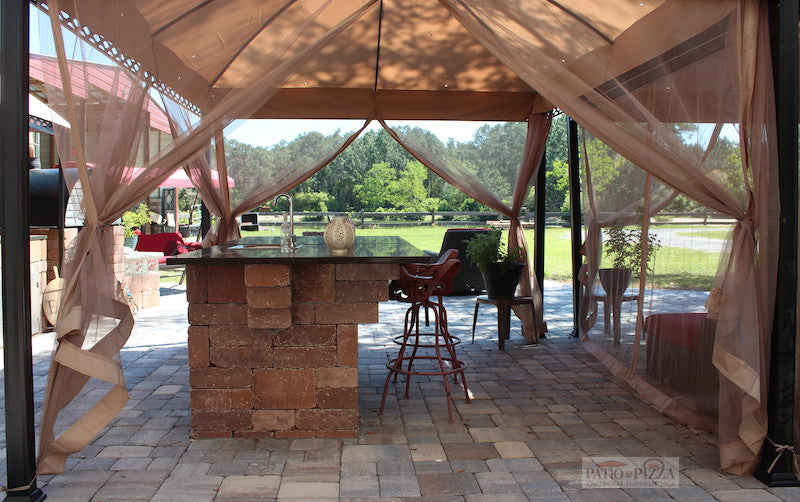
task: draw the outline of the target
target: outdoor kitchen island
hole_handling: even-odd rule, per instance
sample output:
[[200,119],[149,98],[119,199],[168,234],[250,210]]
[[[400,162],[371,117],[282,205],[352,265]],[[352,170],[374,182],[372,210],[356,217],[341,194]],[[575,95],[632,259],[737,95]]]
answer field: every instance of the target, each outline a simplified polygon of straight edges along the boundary
[[333,255],[320,236],[297,236],[297,250],[282,254],[276,237],[249,237],[170,258],[167,263],[186,265],[189,330],[188,351],[190,371],[192,436],[196,438],[222,437],[279,438],[326,438],[355,437],[358,424],[358,324],[378,322],[378,302],[388,300],[388,281],[397,277],[398,263],[429,261],[429,256],[397,236],[356,237],[355,246],[344,255]]

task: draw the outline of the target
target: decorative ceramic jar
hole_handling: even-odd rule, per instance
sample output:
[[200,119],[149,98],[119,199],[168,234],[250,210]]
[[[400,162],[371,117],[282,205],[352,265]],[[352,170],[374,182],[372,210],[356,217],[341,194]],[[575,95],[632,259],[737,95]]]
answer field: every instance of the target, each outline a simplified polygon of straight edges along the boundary
[[330,249],[332,254],[342,254],[346,253],[348,249],[352,247],[355,240],[355,226],[351,219],[346,215],[336,215],[329,222],[324,232],[324,240],[326,244]]

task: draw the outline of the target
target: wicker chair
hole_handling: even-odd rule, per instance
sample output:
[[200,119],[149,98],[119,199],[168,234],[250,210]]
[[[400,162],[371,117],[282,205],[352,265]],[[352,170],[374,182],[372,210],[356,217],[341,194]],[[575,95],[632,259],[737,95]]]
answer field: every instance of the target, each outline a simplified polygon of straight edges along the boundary
[[489,233],[490,229],[448,229],[443,238],[440,254],[450,249],[454,249],[458,251],[458,255],[461,262],[461,267],[453,282],[451,295],[477,294],[485,289],[482,276],[479,269],[476,264],[472,263],[466,256],[467,241],[477,234],[482,233]]
[[713,320],[708,319],[704,313],[665,313],[649,315],[644,321],[644,330],[647,336],[647,373],[658,381],[678,391],[700,395],[714,395],[718,388],[718,372],[711,361],[715,336],[716,324]]

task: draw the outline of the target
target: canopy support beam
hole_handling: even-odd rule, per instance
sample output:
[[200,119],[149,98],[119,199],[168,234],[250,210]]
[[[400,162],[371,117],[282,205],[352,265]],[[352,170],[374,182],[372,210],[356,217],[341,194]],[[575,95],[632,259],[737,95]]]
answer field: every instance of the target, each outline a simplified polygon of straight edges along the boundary
[[771,487],[786,486],[800,486],[800,482],[793,470],[793,457],[790,451],[779,449],[775,445],[793,446],[793,423],[795,407],[795,369],[797,281],[798,169],[798,37],[797,26],[799,13],[798,0],[783,0],[769,3],[769,15],[777,129],[776,133],[778,153],[778,178],[781,207],[779,229],[778,275],[775,302],[775,314],[771,342],[771,358],[768,396],[768,439],[764,444],[762,463],[756,477]]
[[5,0],[0,3],[0,46],[4,47],[0,61],[0,87],[2,91],[0,113],[0,183],[1,197],[0,224],[2,231],[2,273],[5,406],[5,422],[7,469],[7,488],[6,501],[44,501],[45,495],[37,486],[36,473],[31,333],[30,276],[30,252],[28,220],[28,99],[29,6],[27,0]]
[[573,302],[573,337],[579,337],[579,317],[581,297],[580,283],[578,278],[582,263],[582,259],[580,251],[582,244],[581,201],[580,196],[579,155],[578,123],[568,116],[567,132],[568,138],[569,197],[570,205],[570,221],[572,256]]

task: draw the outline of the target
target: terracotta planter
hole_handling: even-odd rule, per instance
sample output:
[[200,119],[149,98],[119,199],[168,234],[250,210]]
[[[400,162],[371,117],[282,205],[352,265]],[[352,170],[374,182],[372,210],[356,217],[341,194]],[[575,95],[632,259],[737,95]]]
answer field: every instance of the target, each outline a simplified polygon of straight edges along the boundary
[[522,270],[524,267],[524,263],[516,263],[513,267],[505,271],[497,264],[493,264],[486,270],[481,269],[481,272],[487,292],[488,298],[513,298],[517,287]]
[[598,269],[598,275],[602,286],[608,297],[609,296],[622,296],[627,289],[631,278],[632,272],[630,269],[608,268]]

